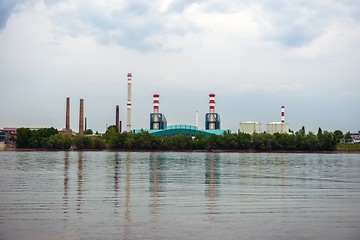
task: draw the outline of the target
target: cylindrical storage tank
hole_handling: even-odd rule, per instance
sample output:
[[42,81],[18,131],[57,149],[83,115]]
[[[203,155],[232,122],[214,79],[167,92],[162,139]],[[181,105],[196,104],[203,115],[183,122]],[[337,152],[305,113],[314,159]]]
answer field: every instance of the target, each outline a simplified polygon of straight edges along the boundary
[[245,122],[241,122],[240,125],[240,132],[249,133],[247,134],[260,133],[261,131],[261,124],[260,122],[252,121],[247,121]]
[[272,122],[267,124],[267,132],[271,134],[278,133],[288,133],[289,131],[289,127],[288,123],[276,122]]

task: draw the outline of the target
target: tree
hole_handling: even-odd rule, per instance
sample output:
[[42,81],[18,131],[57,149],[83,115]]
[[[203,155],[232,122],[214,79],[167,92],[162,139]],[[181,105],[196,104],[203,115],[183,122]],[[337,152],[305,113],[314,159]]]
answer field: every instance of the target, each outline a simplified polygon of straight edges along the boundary
[[222,143],[222,148],[228,150],[237,149],[238,147],[237,136],[234,134],[229,133],[225,133],[222,137],[221,141]]
[[18,130],[17,128],[17,133],[16,146],[19,148],[24,148],[29,147],[29,140],[31,139],[32,135],[32,131],[28,128],[19,128]]
[[334,136],[337,142],[338,143],[339,143],[344,139],[344,135],[342,131],[338,130],[335,130],[334,132]]
[[84,134],[87,135],[93,135],[93,130],[92,129],[88,129],[84,131]]
[[238,149],[250,149],[252,144],[251,139],[251,135],[243,132],[239,132],[237,135],[237,143]]
[[318,131],[318,135],[322,134],[322,130],[319,126]]

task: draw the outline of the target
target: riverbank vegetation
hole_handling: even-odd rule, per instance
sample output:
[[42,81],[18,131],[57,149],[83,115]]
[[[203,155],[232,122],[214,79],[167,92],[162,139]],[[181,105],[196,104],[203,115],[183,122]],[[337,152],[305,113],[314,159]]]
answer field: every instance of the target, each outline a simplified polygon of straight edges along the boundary
[[103,136],[97,135],[79,135],[75,136],[61,135],[55,128],[46,128],[33,131],[27,128],[21,128],[17,130],[17,137],[16,142],[17,148],[57,150],[67,150],[71,149],[82,150],[101,150],[105,149],[124,150],[149,150],[182,151],[191,150],[210,151],[214,150],[235,151],[333,151],[345,148],[340,143],[344,137],[341,131],[332,132],[319,130],[317,134],[311,132],[306,133],[304,128],[294,133],[292,132],[288,134],[282,133],[268,134],[267,132],[250,134],[240,132],[238,133],[227,133],[223,135],[212,135],[208,138],[203,135],[198,135],[194,137],[183,135],[176,135],[169,137],[157,137],[145,131],[136,134],[130,133],[118,133],[115,126],[110,126]]

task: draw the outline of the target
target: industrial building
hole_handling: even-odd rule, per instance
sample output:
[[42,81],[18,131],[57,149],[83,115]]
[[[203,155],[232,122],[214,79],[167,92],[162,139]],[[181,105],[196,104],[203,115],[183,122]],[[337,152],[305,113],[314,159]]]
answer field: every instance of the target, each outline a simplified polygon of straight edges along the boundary
[[247,122],[242,122],[240,123],[240,127],[239,131],[244,133],[251,134],[256,133],[260,133],[261,131],[261,124],[260,122],[252,121],[245,121]]
[[220,115],[215,112],[215,94],[209,94],[210,99],[209,102],[209,113],[205,114],[205,130],[199,130],[197,126],[178,124],[180,125],[175,125],[167,126],[167,122],[166,118],[164,114],[160,113],[159,108],[160,103],[159,100],[160,94],[153,94],[153,113],[150,113],[150,129],[136,129],[131,132],[138,133],[142,131],[146,131],[156,136],[172,136],[178,134],[188,135],[193,137],[197,135],[202,134],[208,137],[213,134],[218,135],[222,135],[227,132],[230,133],[230,130],[220,130]]
[[289,124],[287,123],[285,123],[285,108],[283,105],[281,108],[281,122],[272,122],[267,124],[267,132],[271,134],[278,133],[288,133],[289,131]]
[[[150,113],[149,129],[143,130],[157,136],[170,136],[180,134],[195,136],[202,133],[208,137],[212,134],[221,135],[225,133],[230,133],[230,130],[222,130],[220,116],[215,110],[215,94],[211,93],[209,96],[209,112],[205,114],[205,122],[204,129],[200,130],[198,127],[198,112],[196,112],[196,126],[180,124],[168,126],[167,119],[164,114],[160,112],[160,108],[159,94],[153,94],[153,112]],[[141,131],[140,129],[132,129],[131,119],[132,103],[132,81],[133,73],[127,73],[127,115],[126,132],[130,132],[137,133]],[[281,133],[285,133],[289,132],[289,124],[284,121],[284,106],[281,107],[281,122],[272,122],[267,124],[267,132],[271,134],[278,132]],[[242,132],[250,134],[262,132],[261,127],[261,123],[256,121],[246,121],[240,123],[240,127],[239,132]],[[71,135],[77,135],[70,127],[70,98],[67,96],[66,103],[66,117],[65,128],[59,132],[62,134]],[[79,120],[79,130],[78,134],[84,134],[84,129],[86,132],[86,117],[84,117],[84,99],[80,99]],[[116,105],[115,125],[118,132],[122,132],[122,126],[119,114],[119,105]],[[84,119],[85,121],[85,130],[84,127]]]
[[289,131],[289,124],[280,122],[272,122],[267,124],[267,132],[271,134],[278,133],[288,133]]

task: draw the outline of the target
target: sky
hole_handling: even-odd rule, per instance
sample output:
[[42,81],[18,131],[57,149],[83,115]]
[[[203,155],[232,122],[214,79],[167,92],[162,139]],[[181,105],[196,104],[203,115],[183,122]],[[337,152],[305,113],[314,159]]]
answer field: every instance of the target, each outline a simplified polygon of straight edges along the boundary
[[237,132],[241,121],[260,121],[264,131],[267,123],[281,120],[281,106],[285,106],[285,119],[291,130],[298,131],[303,125],[307,131],[317,132],[319,127],[329,131],[338,130],[356,132],[360,130],[360,0],[274,0],[107,0],[0,0],[0,127],[54,127],[60,130],[65,127],[66,97],[71,98],[71,128],[78,132],[79,112],[79,99],[83,98],[88,127],[95,131],[104,132],[107,126],[115,124],[115,108],[119,104],[123,130],[126,126],[127,72],[133,73],[132,90],[132,129],[149,129],[149,116],[153,109],[153,93],[160,94],[160,112],[167,116],[168,125],[181,124],[195,125],[196,111],[199,115],[199,128],[204,128],[205,115],[208,111],[209,93],[216,94],[216,112],[221,115],[221,128]]

